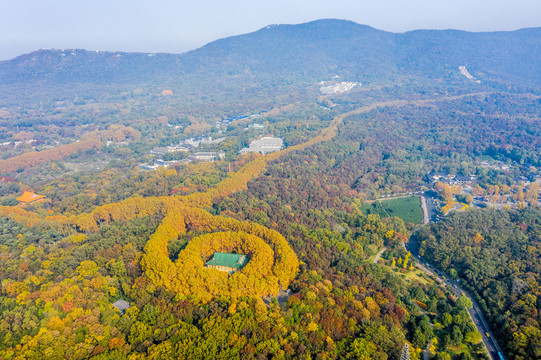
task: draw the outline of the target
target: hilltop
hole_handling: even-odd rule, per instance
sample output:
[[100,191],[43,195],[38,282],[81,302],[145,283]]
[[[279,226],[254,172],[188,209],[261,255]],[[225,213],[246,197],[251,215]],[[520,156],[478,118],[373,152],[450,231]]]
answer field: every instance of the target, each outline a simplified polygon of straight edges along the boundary
[[54,84],[81,83],[107,84],[124,83],[160,82],[193,75],[200,77],[243,77],[260,80],[271,79],[285,81],[318,80],[337,75],[364,82],[378,81],[400,77],[416,77],[448,80],[462,78],[457,68],[464,65],[473,76],[482,80],[509,85],[537,88],[541,85],[541,68],[534,65],[541,56],[541,28],[531,28],[508,32],[494,32],[476,33],[453,30],[419,30],[403,33],[391,33],[349,21],[326,19],[295,25],[272,25],[251,33],[217,40],[195,50],[182,54],[163,54],[89,51],[85,50],[41,50],[9,60],[0,62],[0,84],[37,83],[45,82]]

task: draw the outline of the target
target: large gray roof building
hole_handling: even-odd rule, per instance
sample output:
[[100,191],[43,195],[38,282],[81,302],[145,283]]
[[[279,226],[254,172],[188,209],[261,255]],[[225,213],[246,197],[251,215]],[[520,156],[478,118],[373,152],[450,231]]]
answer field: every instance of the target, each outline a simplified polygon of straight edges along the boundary
[[265,154],[281,150],[283,146],[283,141],[281,138],[271,137],[263,137],[258,140],[253,140],[247,148],[243,148],[240,152],[242,154],[254,152],[259,152],[257,153]]

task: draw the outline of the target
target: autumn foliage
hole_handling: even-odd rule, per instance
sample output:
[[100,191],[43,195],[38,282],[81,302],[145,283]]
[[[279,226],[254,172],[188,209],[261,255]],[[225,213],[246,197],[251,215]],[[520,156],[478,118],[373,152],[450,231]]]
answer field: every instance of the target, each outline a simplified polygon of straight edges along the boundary
[[43,217],[33,212],[27,211],[19,207],[5,206],[0,206],[0,217],[7,217],[14,221],[23,225],[27,227],[31,227],[39,225],[45,225],[52,228],[56,227],[60,224],[66,224],[68,219],[68,218],[62,215],[55,215],[51,216]]
[[[336,136],[337,126],[350,114],[372,110],[372,106],[337,116],[320,135],[304,143],[264,156],[257,156],[207,192],[195,193],[185,196],[153,197],[136,197],[99,207],[91,212],[69,217],[63,216],[50,216],[45,219],[37,214],[10,207],[1,207],[0,212],[13,220],[31,226],[43,221],[59,225],[72,225],[77,231],[90,232],[98,230],[101,224],[117,221],[124,222],[154,214],[162,214],[164,218],[157,230],[150,238],[146,246],[142,264],[149,279],[156,285],[165,287],[177,293],[180,298],[190,298],[195,301],[204,303],[217,296],[227,296],[234,298],[245,296],[258,297],[277,294],[281,288],[287,288],[298,271],[299,262],[294,252],[282,235],[261,225],[243,222],[230,218],[212,215],[201,208],[211,206],[214,201],[247,188],[248,182],[259,176],[266,168],[267,163],[293,151],[301,150]],[[121,126],[111,126],[108,130],[86,134],[79,142],[40,153],[25,154],[30,160],[28,167],[67,156],[80,150],[80,146],[101,147],[103,141],[110,139],[120,141],[128,137],[138,139],[141,135],[133,129]],[[239,252],[249,256],[250,261],[243,270],[230,276],[217,270],[204,268],[204,261],[216,251]],[[186,232],[195,230],[208,233],[193,239],[179,255],[176,263],[170,260],[167,242]],[[6,161],[17,160],[20,156]]]
[[[298,259],[284,237],[277,232],[256,224],[241,222],[235,219],[212,215],[202,209],[181,207],[167,216],[147,243],[142,261],[143,268],[150,279],[156,284],[173,290],[182,298],[191,298],[200,302],[207,302],[216,296],[223,295],[235,298],[246,296],[258,297],[277,294],[281,287],[286,289],[298,270]],[[249,256],[250,261],[243,270],[230,276],[217,270],[204,268],[204,260],[210,257],[215,251],[236,252],[243,253]],[[179,255],[177,261],[173,263],[170,259],[167,247],[169,240],[188,230],[206,231],[210,233],[193,239]]]
[[[375,214],[366,216],[352,206],[342,183],[334,182],[312,169],[323,164],[312,160],[312,154],[287,157],[282,165],[268,163],[284,155],[333,138],[342,119],[350,114],[376,109],[376,105],[335,117],[329,128],[312,140],[266,156],[252,155],[241,157],[242,167],[218,183],[225,175],[214,176],[202,186],[176,176],[176,169],[158,170],[155,174],[171,172],[171,182],[147,181],[160,190],[153,193],[141,191],[144,184],[136,178],[133,185],[139,191],[125,191],[114,198],[105,196],[83,208],[54,206],[31,212],[17,207],[1,206],[0,214],[14,221],[2,219],[5,234],[19,234],[7,239],[0,247],[2,306],[0,359],[81,359],[161,359],[176,358],[197,359],[276,358],[381,359],[398,357],[405,341],[411,342],[418,354],[428,341],[443,343],[444,335],[457,333],[467,338],[466,309],[453,308],[454,303],[438,285],[404,281],[400,271],[384,271],[385,265],[373,265],[366,260],[385,244],[392,251],[402,251],[404,224],[396,219],[381,219]],[[247,254],[249,261],[240,272],[231,275],[203,266],[215,251]],[[442,325],[443,311],[452,312],[452,321],[443,332],[432,335],[429,319],[418,314],[413,299]],[[91,192],[113,185],[101,180],[92,187],[74,189],[72,193]],[[408,268],[410,254],[399,253],[400,268]],[[121,311],[113,305],[120,298],[129,302],[130,308]],[[449,343],[437,349],[459,348],[460,341]],[[273,299],[265,296],[277,294],[280,289],[289,289]],[[204,164],[199,166],[223,168],[223,164]],[[58,201],[65,192],[59,192],[50,202]],[[210,212],[228,214],[236,218],[214,215]],[[194,171],[197,167],[190,165],[182,171]],[[66,237],[58,228],[73,232]],[[249,182],[264,173],[262,177],[248,186]],[[521,335],[536,334],[525,330]]]
[[15,171],[21,168],[25,169],[53,161],[62,159],[80,151],[84,151],[96,148],[102,148],[103,142],[109,140],[122,141],[128,138],[132,138],[136,140],[140,139],[141,135],[138,131],[131,128],[120,125],[111,125],[108,130],[97,131],[93,131],[82,136],[79,141],[69,144],[63,145],[50,149],[37,152],[30,152],[4,160],[0,160],[0,172],[3,173]]

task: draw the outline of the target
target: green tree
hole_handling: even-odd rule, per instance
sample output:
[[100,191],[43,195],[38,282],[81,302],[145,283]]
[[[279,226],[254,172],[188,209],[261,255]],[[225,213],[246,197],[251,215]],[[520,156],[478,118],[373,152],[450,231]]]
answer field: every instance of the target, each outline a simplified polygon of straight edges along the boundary
[[467,332],[464,337],[464,341],[473,344],[478,344],[482,339],[482,335],[477,331],[469,331],[471,332]]
[[356,360],[368,360],[372,359],[372,355],[376,352],[376,345],[373,343],[363,338],[356,338],[350,346],[347,355],[347,359]]
[[460,296],[457,300],[458,305],[466,309],[471,309],[473,306],[471,299],[465,296]]
[[140,321],[136,321],[130,328],[130,333],[128,338],[129,342],[133,345],[137,345],[143,342],[147,339],[151,337],[152,332],[152,328],[148,325]]
[[448,313],[444,313],[442,316],[442,324],[446,327],[450,326],[452,324],[453,320],[453,319],[452,315]]
[[463,335],[459,327],[460,326],[453,326],[451,334],[451,338],[454,344],[459,344],[461,343],[463,339]]
[[426,345],[427,339],[427,338],[424,332],[419,328],[418,327],[415,331],[412,341],[412,343],[416,346],[420,348],[422,348]]
[[436,356],[436,360],[451,360],[451,357],[448,353],[444,352],[438,352]]

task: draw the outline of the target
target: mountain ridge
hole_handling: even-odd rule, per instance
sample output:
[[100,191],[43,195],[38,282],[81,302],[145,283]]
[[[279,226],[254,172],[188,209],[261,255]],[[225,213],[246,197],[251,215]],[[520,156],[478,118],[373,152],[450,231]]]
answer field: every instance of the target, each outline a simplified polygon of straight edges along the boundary
[[402,33],[394,33],[376,29],[367,25],[361,25],[349,20],[325,19],[300,24],[270,25],[250,33],[218,39],[199,48],[181,54],[102,51],[92,51],[80,49],[54,50],[40,50],[0,62],[0,84],[43,82],[66,83],[89,82],[99,83],[155,81],[196,74],[207,76],[248,74],[253,77],[270,78],[291,77],[295,78],[318,79],[336,74],[361,81],[371,81],[405,75],[421,76],[427,78],[444,78],[456,75],[458,66],[465,65],[476,74],[484,74],[483,80],[525,84],[538,88],[541,83],[541,69],[536,60],[541,58],[541,28],[527,28],[510,31],[486,32],[470,32],[459,30],[414,30]]

